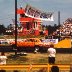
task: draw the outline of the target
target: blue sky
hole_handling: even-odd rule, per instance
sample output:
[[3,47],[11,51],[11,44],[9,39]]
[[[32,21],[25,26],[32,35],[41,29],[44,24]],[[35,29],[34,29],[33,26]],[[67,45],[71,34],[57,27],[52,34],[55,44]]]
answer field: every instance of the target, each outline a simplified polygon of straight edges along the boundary
[[[32,6],[37,8],[38,9],[42,10],[40,11],[50,12],[54,12],[53,16],[54,14],[54,21],[52,22],[47,22],[49,21],[45,22],[45,21],[42,23],[46,25],[53,24],[51,25],[56,24],[58,23],[57,14],[59,10],[61,14],[61,23],[62,23],[68,18],[72,18],[72,0],[17,0],[18,2],[18,8],[21,6],[25,8],[26,4],[28,4],[32,5]],[[11,22],[12,24],[12,19],[14,19],[15,12],[14,14],[15,11],[15,7],[14,9],[15,6],[14,3],[15,5],[15,0],[0,0],[0,24],[4,24],[6,26],[10,24]]]

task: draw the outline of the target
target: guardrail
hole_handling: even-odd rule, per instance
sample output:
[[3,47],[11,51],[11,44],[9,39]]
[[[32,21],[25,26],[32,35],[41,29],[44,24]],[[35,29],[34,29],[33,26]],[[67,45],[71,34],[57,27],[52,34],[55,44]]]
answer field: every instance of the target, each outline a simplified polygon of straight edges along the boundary
[[65,71],[70,72],[70,65],[64,65],[66,64],[62,65],[56,65],[58,64],[52,65],[48,64],[40,65],[36,65],[32,64],[34,65],[30,64],[32,65],[0,65],[0,70],[25,70],[25,72],[34,72],[36,69],[36,72],[39,72],[39,70],[44,69],[46,69],[46,72],[50,72],[52,66],[58,66],[59,67],[59,71],[62,72],[62,71],[65,72]]

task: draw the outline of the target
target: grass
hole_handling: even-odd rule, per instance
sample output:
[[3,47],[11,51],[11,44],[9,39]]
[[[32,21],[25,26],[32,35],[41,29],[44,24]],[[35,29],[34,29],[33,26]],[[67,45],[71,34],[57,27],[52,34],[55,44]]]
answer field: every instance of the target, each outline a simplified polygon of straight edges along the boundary
[[[4,54],[8,57],[7,62],[7,64],[14,64],[12,65],[17,64],[17,65],[22,64],[26,64],[24,65],[29,64],[29,65],[32,64],[47,64],[48,62],[48,54],[46,53],[40,53],[36,54],[32,53],[28,53],[27,55],[19,55],[15,56],[14,53],[13,53],[8,52]],[[57,53],[56,56],[56,64],[72,64],[72,54],[63,54]],[[28,72],[28,70],[18,70],[18,72]],[[39,70],[35,70],[35,69],[30,72],[40,72],[38,71],[42,68],[37,69]],[[6,70],[6,72],[14,72],[14,70]],[[63,72],[69,72],[69,70],[67,71],[63,70],[65,71],[60,71]]]
[[[14,54],[10,54],[6,57],[8,57],[7,62],[7,64],[47,64],[48,62],[48,54],[46,53],[39,54],[41,53],[38,54],[28,53],[27,56],[23,55],[14,56]],[[58,64],[72,64],[72,54],[58,54],[60,53],[56,54],[56,59],[55,63]]]

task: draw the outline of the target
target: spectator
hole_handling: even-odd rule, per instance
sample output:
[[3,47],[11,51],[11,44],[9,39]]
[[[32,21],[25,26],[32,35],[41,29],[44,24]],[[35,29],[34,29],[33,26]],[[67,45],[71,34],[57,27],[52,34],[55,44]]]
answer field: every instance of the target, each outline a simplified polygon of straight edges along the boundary
[[55,63],[55,59],[56,49],[55,51],[54,46],[55,45],[51,44],[49,49],[48,50],[49,55],[48,60],[48,61],[50,64],[54,64]]
[[51,72],[59,72],[59,67],[57,66],[52,66],[51,68]]
[[0,72],[6,72],[6,70],[0,70]]
[[1,66],[2,65],[7,63],[6,62],[7,56],[6,57],[4,52],[1,52],[0,61]]

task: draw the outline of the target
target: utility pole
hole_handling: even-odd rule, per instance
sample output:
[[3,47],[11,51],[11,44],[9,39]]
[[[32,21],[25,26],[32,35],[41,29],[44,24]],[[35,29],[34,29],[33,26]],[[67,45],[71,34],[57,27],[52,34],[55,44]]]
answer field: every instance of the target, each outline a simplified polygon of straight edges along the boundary
[[[58,24],[60,28],[60,11],[58,11]],[[59,42],[60,40],[61,35],[60,34],[60,29],[59,32]]]
[[60,11],[58,11],[58,23],[60,26]]
[[15,55],[17,55],[17,0],[15,0]]

